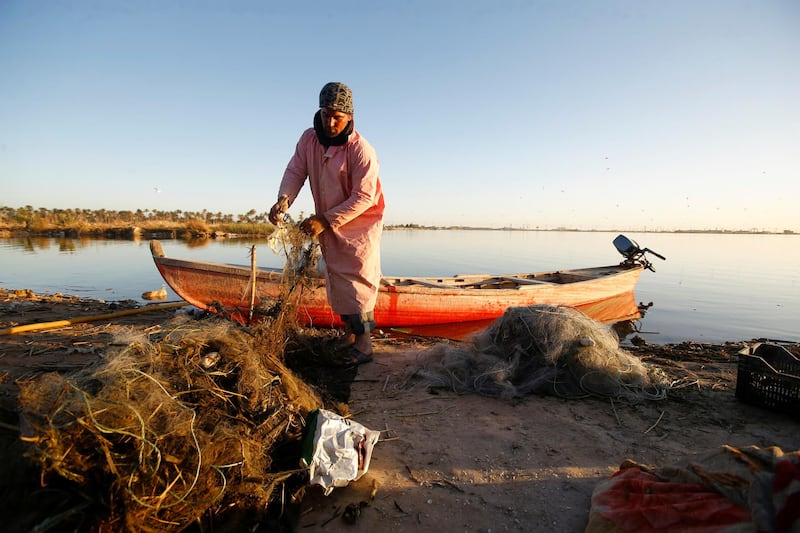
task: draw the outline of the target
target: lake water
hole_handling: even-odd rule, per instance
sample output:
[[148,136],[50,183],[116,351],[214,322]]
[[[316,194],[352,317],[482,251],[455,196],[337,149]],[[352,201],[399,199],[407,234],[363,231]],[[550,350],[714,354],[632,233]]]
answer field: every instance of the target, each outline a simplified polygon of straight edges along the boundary
[[[654,304],[639,322],[640,334],[650,342],[660,344],[691,340],[717,342],[764,338],[800,342],[800,235],[640,234],[632,232],[625,235],[668,258],[664,261],[652,257],[656,272],[643,272],[635,294],[638,302]],[[616,264],[622,259],[611,243],[618,233],[454,230],[392,230],[384,233],[382,248],[383,271],[386,275],[409,276],[440,276],[475,273],[513,273]],[[148,241],[52,238],[0,239],[0,286],[9,289],[29,289],[41,293],[61,293],[108,300],[139,299],[143,292],[161,288],[163,282],[151,259]],[[187,243],[181,240],[162,240],[167,256],[250,265],[249,248],[255,243],[258,266],[282,266],[282,258],[274,254],[263,240],[222,240]],[[171,291],[167,301],[178,299]]]

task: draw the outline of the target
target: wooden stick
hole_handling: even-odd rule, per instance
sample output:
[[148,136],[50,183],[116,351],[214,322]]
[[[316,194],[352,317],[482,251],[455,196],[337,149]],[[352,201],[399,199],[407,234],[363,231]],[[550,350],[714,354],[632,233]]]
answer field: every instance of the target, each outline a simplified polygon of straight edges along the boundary
[[612,409],[617,421],[618,426],[620,426],[622,425],[618,414],[615,408],[614,401],[612,397],[610,400]]
[[649,433],[650,431],[656,427],[663,417],[665,412],[666,411],[662,411],[658,419],[652,426],[647,429],[644,433],[645,434]]
[[135,309],[129,309],[106,314],[96,315],[42,323],[36,323],[11,327],[6,329],[0,330],[0,336],[9,335],[26,332],[50,329],[69,326],[75,324],[108,319],[137,314],[155,310],[165,310],[190,305],[186,302],[174,302],[164,304],[154,305],[150,305]]
[[256,249],[255,245],[252,245],[250,254],[251,256],[251,289],[249,311],[248,323],[252,322],[254,310],[255,303],[256,287]]
[[448,410],[452,408],[452,406],[448,407],[438,411],[430,411],[417,413],[403,414],[398,414],[395,416],[402,417],[409,417],[426,416],[439,414]]
[[15,425],[8,424],[3,422],[0,422],[0,428],[14,431],[19,432],[20,430],[19,426]]

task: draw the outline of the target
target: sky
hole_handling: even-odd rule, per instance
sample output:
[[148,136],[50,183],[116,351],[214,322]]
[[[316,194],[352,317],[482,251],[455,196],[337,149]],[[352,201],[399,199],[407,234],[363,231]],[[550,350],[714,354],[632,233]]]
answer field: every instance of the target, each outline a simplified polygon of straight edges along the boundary
[[[793,0],[549,0],[350,0],[346,2],[210,0],[0,0],[0,205],[12,207],[187,211],[239,214],[268,211],[299,136],[311,123],[321,87],[329,81],[344,81],[353,90],[356,128],[377,151],[386,203],[385,223],[487,227],[655,230],[704,229],[800,231],[800,2]],[[307,186],[289,213],[296,217],[314,212]]]

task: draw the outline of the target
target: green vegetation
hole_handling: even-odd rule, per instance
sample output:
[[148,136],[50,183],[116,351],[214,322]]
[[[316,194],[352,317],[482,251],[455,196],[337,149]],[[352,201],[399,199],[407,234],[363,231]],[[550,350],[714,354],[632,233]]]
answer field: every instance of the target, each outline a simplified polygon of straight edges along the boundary
[[205,210],[200,212],[145,210],[127,211],[75,209],[58,209],[34,208],[30,205],[20,208],[0,207],[0,232],[42,235],[61,233],[76,235],[122,235],[140,232],[172,232],[183,235],[196,236],[226,234],[269,235],[275,227],[267,220],[268,212],[258,213],[252,209],[245,214],[235,215],[209,212]]

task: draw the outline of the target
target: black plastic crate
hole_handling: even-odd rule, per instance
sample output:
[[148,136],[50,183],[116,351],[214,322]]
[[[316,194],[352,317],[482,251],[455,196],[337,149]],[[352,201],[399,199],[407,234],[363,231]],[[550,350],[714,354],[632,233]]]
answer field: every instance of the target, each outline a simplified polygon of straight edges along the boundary
[[736,392],[736,398],[745,403],[764,407],[800,418],[800,360],[785,348],[777,344],[757,343],[739,352]]

